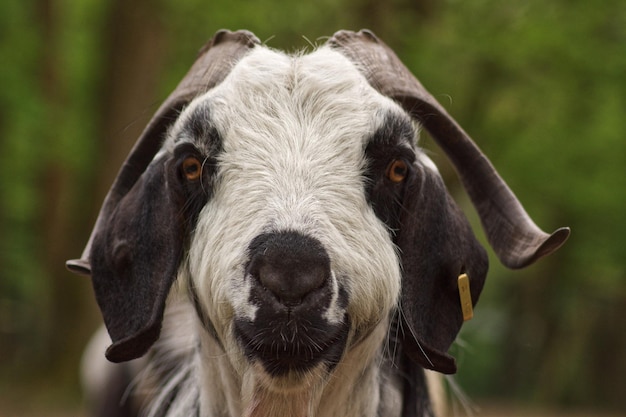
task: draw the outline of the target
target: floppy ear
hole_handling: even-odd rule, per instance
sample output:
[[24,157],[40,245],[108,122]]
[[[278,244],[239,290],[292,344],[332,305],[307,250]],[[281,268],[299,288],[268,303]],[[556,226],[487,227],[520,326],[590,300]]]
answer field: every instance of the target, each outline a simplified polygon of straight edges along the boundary
[[105,323],[113,342],[106,353],[108,359],[115,362],[130,360],[142,356],[159,336],[166,299],[180,262],[185,236],[186,212],[189,205],[182,189],[174,186],[176,169],[171,165],[167,156],[154,159],[161,146],[167,131],[185,106],[195,98],[222,82],[236,62],[261,42],[248,31],[219,31],[205,46],[189,71],[172,93],[159,108],[131,151],[105,199],[90,238],[80,259],[67,261],[67,269],[80,274],[91,275],[94,289]]
[[159,335],[166,299],[178,268],[183,250],[184,237],[183,198],[175,187],[168,186],[168,175],[165,157],[153,162],[131,189],[120,201],[107,220],[106,227],[102,227],[94,236],[90,254],[92,281],[97,301],[113,343],[106,351],[107,358],[115,363],[142,356],[156,340]]
[[469,276],[472,305],[476,303],[484,283],[488,267],[488,259],[485,251],[475,238],[472,230],[464,215],[449,195],[439,174],[415,162],[414,172],[405,186],[400,217],[400,229],[395,239],[401,253],[403,272],[401,300],[402,328],[404,332],[404,349],[409,357],[424,367],[448,374],[456,372],[455,360],[446,353],[454,340],[463,322],[457,279],[462,272]]

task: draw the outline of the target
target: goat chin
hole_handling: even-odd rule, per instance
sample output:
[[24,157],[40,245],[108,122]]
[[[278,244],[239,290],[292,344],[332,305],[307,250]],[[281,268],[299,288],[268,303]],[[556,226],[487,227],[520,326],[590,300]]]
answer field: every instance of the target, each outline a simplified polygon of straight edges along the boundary
[[281,391],[276,391],[259,382],[258,373],[255,369],[244,376],[243,383],[244,417],[267,417],[281,415],[286,415],[296,417],[308,417],[313,415],[313,406],[316,389],[305,389]]
[[244,374],[242,382],[243,417],[267,417],[281,415],[287,415],[295,417],[308,417],[314,415],[315,405],[319,399],[319,386],[324,377],[323,372],[320,367],[306,372],[289,374],[279,377],[270,376],[257,364],[253,364]]
[[[319,366],[307,372],[278,378],[269,376],[260,366],[252,366],[243,379],[243,387],[245,407],[244,416],[255,417],[285,416],[306,417],[333,415],[347,415],[348,410],[353,413],[355,409],[361,410],[361,415],[372,415],[371,404],[364,399],[370,400],[372,395],[359,395],[363,392],[376,392],[375,387],[379,386],[381,377],[379,373],[377,358],[378,350],[372,347],[377,346],[386,335],[387,323],[381,323],[370,335],[350,346],[342,359],[332,373],[336,375],[342,375],[341,379],[331,376],[324,366]],[[348,403],[348,409],[340,411]],[[355,399],[351,403],[350,398]],[[357,401],[361,397],[361,402]]]

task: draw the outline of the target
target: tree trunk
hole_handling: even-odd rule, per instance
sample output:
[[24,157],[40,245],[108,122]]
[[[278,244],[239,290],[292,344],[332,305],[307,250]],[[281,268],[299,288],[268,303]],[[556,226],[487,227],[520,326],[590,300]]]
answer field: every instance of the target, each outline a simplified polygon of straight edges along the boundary
[[[79,183],[74,172],[64,164],[62,160],[53,156],[47,160],[42,173],[40,194],[47,208],[41,210],[38,230],[41,231],[41,263],[49,281],[49,291],[44,308],[50,312],[43,319],[46,333],[42,368],[57,380],[75,382],[82,346],[94,327],[93,315],[96,310],[89,279],[78,277],[64,270],[64,261],[80,254],[89,234],[88,230],[76,230],[91,228],[93,220],[86,220],[84,215],[85,199],[93,200],[91,219],[95,219],[99,206],[121,163],[156,107],[154,96],[161,68],[164,38],[155,5],[147,0],[132,1],[113,0],[107,21],[106,52],[102,61],[109,65],[102,71],[101,108],[94,111],[100,115],[101,136],[83,139],[97,141],[96,191],[81,197]],[[40,80],[42,94],[46,102],[48,126],[58,126],[69,122],[58,109],[62,109],[67,94],[58,57],[60,48],[59,21],[60,4],[54,0],[38,0],[39,17],[45,44],[43,51]],[[58,132],[48,128],[45,132],[45,145],[54,150],[58,145]]]

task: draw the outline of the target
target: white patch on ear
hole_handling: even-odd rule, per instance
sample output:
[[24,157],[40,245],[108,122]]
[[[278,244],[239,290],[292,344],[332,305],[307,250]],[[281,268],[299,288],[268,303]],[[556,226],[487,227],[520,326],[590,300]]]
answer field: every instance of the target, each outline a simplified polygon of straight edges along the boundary
[[420,149],[419,148],[416,152],[416,156],[419,161],[427,168],[431,170],[436,173],[439,173],[438,167],[436,165],[426,154],[425,152]]
[[436,165],[430,158],[425,150],[419,146],[420,138],[422,130],[422,125],[414,121],[413,124],[416,134],[416,140],[412,147],[415,152],[417,160],[423,165],[427,168],[436,173],[439,173],[438,167]]

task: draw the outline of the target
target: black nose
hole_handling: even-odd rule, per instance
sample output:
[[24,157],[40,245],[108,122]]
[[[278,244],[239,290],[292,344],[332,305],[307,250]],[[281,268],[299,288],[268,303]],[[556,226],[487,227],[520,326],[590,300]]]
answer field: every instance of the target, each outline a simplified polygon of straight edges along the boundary
[[330,262],[329,257],[321,242],[314,238],[297,232],[287,231],[259,235],[250,246],[250,262],[248,268],[249,274],[254,277],[282,303],[288,306],[300,305],[307,295],[323,287],[328,283],[330,275]]

